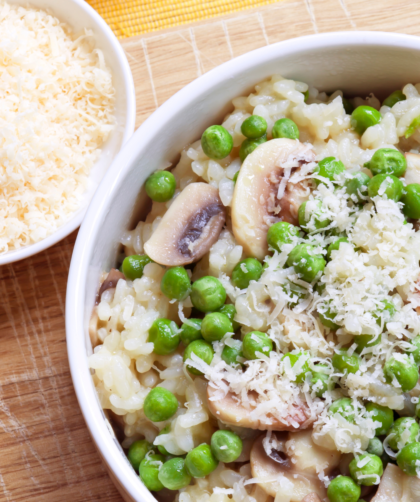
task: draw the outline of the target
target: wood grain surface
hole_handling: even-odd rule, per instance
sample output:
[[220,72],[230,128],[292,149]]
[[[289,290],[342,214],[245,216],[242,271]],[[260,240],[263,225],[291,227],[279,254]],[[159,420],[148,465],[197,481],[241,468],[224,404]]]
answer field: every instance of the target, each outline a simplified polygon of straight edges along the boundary
[[[73,390],[66,353],[64,315],[67,277],[72,251],[77,232],[55,246],[31,259],[0,268],[0,354],[1,362],[0,385],[0,501],[46,501],[50,502],[115,501],[122,500],[103,467],[86,428]],[[336,30],[378,30],[420,34],[420,2],[416,0],[287,0],[259,10],[228,16],[122,41],[137,85],[137,127],[162,103],[185,85],[205,72],[234,57],[259,47],[297,36]]]

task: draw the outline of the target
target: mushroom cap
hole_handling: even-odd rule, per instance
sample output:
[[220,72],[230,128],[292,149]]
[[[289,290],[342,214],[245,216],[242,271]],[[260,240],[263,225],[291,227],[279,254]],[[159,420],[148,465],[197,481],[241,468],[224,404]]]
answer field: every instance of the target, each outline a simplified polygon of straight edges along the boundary
[[198,260],[208,252],[210,248],[217,240],[224,224],[226,215],[225,209],[220,199],[218,189],[206,183],[190,183],[175,199],[163,217],[155,231],[144,246],[145,251],[150,258],[157,263],[167,266],[180,266],[192,263]]
[[246,254],[262,260],[268,252],[266,236],[269,226],[280,218],[292,224],[298,224],[298,207],[309,197],[309,189],[304,182],[287,182],[286,178],[282,181],[285,170],[300,168],[302,164],[314,161],[315,155],[310,146],[302,144],[297,140],[280,138],[271,140],[262,144],[247,156],[239,172],[232,201],[232,224],[233,232],[238,243],[242,245]]
[[[257,484],[268,494],[276,498],[276,502],[282,502],[284,496],[284,501],[299,502],[311,494],[317,494],[322,500],[326,499],[327,493],[323,482],[318,478],[318,474],[298,470],[290,458],[283,453],[274,451],[268,456],[263,445],[265,433],[256,440],[252,449],[250,462],[251,466],[252,477],[257,479]],[[285,440],[284,435],[281,439]],[[293,435],[289,433],[289,437]]]
[[[289,431],[294,431],[307,428],[312,424],[313,420],[310,415],[308,406],[294,407],[295,412],[290,416],[290,420],[281,421],[272,416],[262,416],[256,420],[250,413],[251,410],[243,406],[232,392],[228,392],[224,398],[220,399],[216,399],[218,390],[208,385],[207,388],[207,396],[208,408],[215,417],[226,424],[258,430]],[[299,423],[298,429],[294,424]]]

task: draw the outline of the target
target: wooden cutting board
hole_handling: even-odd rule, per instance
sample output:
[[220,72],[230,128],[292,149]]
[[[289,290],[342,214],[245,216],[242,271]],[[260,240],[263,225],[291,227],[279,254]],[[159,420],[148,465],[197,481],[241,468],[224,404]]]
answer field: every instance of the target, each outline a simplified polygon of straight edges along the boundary
[[[122,500],[103,467],[85,425],[73,390],[66,353],[64,316],[67,275],[77,231],[63,241],[45,252],[24,261],[0,268],[0,362],[0,501],[46,501],[50,502],[115,501]],[[151,34],[122,40],[136,83],[137,127],[161,104],[190,81],[225,61],[259,47],[302,35],[340,30],[374,30],[391,31],[420,35],[420,2],[416,0],[287,0],[256,11],[248,10],[241,13]]]

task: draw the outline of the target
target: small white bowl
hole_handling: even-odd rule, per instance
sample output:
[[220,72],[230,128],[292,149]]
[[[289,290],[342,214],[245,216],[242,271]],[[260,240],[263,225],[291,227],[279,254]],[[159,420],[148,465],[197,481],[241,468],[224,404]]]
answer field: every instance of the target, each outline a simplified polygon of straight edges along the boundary
[[91,182],[84,196],[79,210],[72,216],[70,220],[59,228],[53,233],[41,241],[0,255],[0,265],[11,263],[34,255],[52,246],[70,234],[81,224],[89,203],[97,187],[117,154],[134,132],[136,114],[135,93],[134,84],[130,68],[125,54],[117,39],[107,24],[89,4],[83,0],[31,0],[27,2],[23,0],[8,0],[8,4],[13,4],[38,8],[45,10],[67,24],[76,32],[86,28],[91,29],[94,33],[97,48],[102,49],[107,65],[112,69],[113,83],[116,92],[115,114],[117,125],[106,142],[101,148],[102,152],[98,160],[93,167],[89,178]]
[[383,98],[389,93],[409,82],[420,83],[420,38],[406,35],[376,32],[340,32],[298,38],[259,49],[232,60],[207,73],[181,90],[149,117],[118,156],[106,175],[92,201],[80,230],[73,253],[67,289],[66,314],[67,345],[72,376],[79,403],[91,434],[122,496],[128,501],[155,502],[154,498],[141,482],[128,462],[120,445],[110,430],[96,395],[86,358],[92,351],[88,333],[88,323],[93,307],[100,273],[115,266],[121,233],[136,224],[144,196],[140,192],[146,178],[160,166],[177,158],[181,148],[197,139],[207,126],[219,122],[230,108],[232,98],[249,92],[256,83],[275,73],[309,83],[322,90],[329,91],[340,89],[350,95],[366,95],[372,92]]

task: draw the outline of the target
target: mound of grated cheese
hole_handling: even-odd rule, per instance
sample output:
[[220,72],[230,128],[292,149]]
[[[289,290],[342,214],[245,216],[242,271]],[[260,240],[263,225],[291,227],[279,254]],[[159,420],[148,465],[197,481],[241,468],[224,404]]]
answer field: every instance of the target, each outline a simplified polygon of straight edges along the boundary
[[99,149],[114,127],[114,91],[111,74],[100,51],[94,48],[92,32],[88,30],[77,35],[73,34],[66,25],[45,11],[15,6],[0,1],[0,254],[42,240],[66,222],[81,205],[82,196],[88,186],[88,176],[100,153]]

